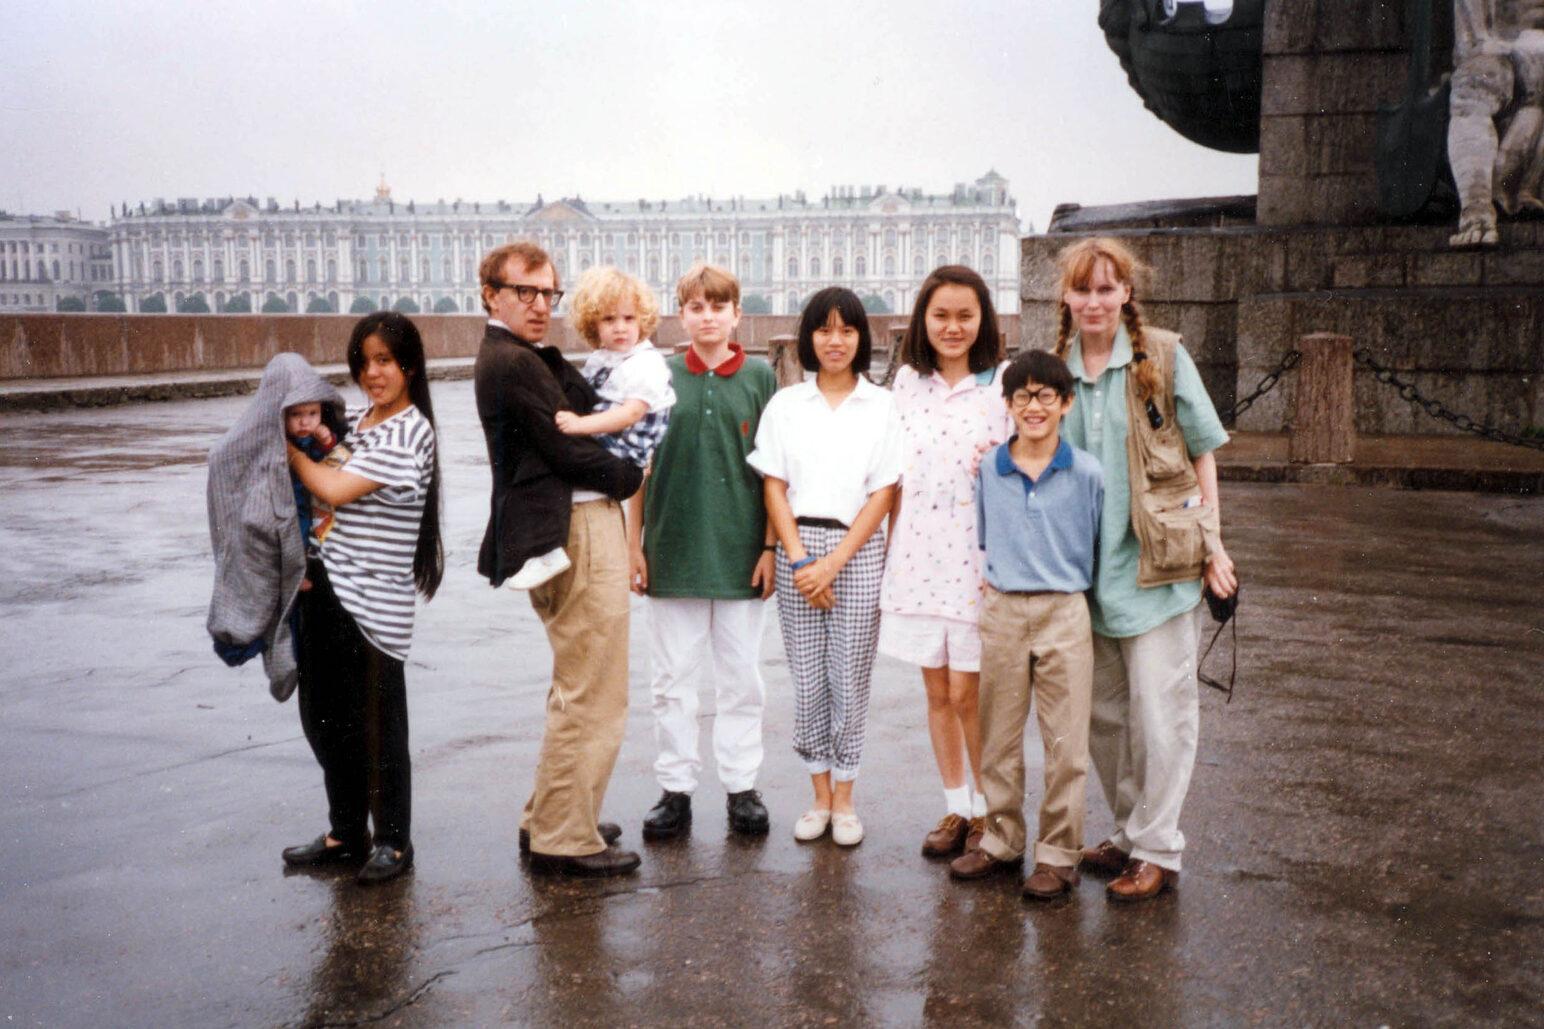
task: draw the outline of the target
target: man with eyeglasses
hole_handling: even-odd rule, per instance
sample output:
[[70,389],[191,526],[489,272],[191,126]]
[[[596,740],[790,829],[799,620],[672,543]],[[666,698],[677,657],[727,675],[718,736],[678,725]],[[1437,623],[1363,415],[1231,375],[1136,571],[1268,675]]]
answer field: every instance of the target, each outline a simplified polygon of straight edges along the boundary
[[589,414],[597,395],[556,346],[541,346],[563,294],[549,255],[532,243],[518,243],[497,248],[483,258],[479,272],[483,305],[490,316],[474,370],[476,402],[487,441],[492,479],[491,513],[477,568],[496,587],[507,583],[527,562],[561,548],[571,567],[530,589],[530,602],[544,624],[553,653],[552,686],[547,696],[545,729],[533,790],[522,817],[518,840],[533,872],[602,876],[629,873],[641,863],[638,854],[614,846],[621,828],[598,820],[626,721],[629,608],[628,555],[620,502],[635,493],[643,480],[639,466],[611,455],[594,437],[564,435],[555,424],[559,409]]

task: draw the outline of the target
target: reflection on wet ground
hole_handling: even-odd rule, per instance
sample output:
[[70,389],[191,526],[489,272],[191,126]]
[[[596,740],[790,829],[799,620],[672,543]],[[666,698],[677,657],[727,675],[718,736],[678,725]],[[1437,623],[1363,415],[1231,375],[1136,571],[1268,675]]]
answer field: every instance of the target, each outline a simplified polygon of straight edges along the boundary
[[[1062,905],[1027,906],[1013,878],[959,885],[918,851],[941,811],[916,673],[881,658],[859,799],[869,835],[854,852],[790,839],[809,787],[788,745],[793,703],[773,618],[762,646],[770,694],[763,788],[775,825],[764,841],[730,838],[710,759],[689,839],[645,847],[642,874],[614,882],[533,880],[516,856],[515,826],[537,752],[549,654],[534,615],[516,594],[488,590],[471,569],[486,510],[487,476],[468,383],[435,383],[446,469],[448,576],[439,598],[423,609],[408,674],[413,729],[417,870],[403,881],[364,891],[346,874],[284,876],[277,851],[321,830],[325,801],[293,707],[271,702],[257,668],[227,670],[211,656],[203,627],[210,577],[201,457],[245,398],[5,417],[0,497],[8,545],[0,555],[0,790],[0,1013],[18,1024],[960,1024],[1303,1024],[1520,1023],[1537,1020],[1544,944],[1544,753],[1539,746],[1544,660],[1544,501],[1319,487],[1227,486],[1226,534],[1245,578],[1239,692],[1231,706],[1203,695],[1201,754],[1184,823],[1189,842],[1180,892],[1136,909],[1111,906],[1090,878]],[[637,848],[639,819],[655,798],[645,639],[634,631],[629,731],[606,807]],[[1091,788],[1090,839],[1108,830],[1110,817]]]

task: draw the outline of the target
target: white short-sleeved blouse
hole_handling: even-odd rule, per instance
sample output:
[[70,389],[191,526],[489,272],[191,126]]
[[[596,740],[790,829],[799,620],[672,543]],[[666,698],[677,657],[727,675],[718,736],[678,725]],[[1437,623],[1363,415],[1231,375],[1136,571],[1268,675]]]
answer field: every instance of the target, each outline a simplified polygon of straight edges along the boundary
[[763,412],[748,463],[762,475],[787,481],[789,503],[795,517],[833,519],[850,525],[871,494],[898,481],[901,466],[900,425],[892,396],[860,375],[855,390],[834,409],[826,402],[814,380],[790,386],[775,394]]

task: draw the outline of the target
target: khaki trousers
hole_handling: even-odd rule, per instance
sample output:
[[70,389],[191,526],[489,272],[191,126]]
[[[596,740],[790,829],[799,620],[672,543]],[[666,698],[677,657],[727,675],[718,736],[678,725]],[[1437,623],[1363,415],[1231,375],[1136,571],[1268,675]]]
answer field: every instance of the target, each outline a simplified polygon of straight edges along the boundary
[[1095,677],[1091,746],[1093,762],[1116,823],[1110,841],[1131,856],[1179,872],[1185,841],[1178,823],[1195,762],[1198,742],[1199,711],[1196,658],[1199,640],[1198,607],[1175,616],[1139,636],[1123,638],[1094,637]]
[[1038,716],[1044,749],[1044,784],[1033,861],[1057,867],[1076,867],[1081,855],[1093,671],[1092,637],[1085,595],[1053,592],[1006,594],[987,586],[980,621],[982,653],[979,705],[982,740],[982,785],[988,808],[987,829],[981,847],[998,860],[1011,860],[1025,853],[1027,833],[1023,810],[1025,792],[1024,731],[1032,700]]
[[574,505],[566,551],[573,567],[531,592],[531,604],[544,624],[553,653],[552,685],[546,702],[546,723],[533,791],[524,809],[521,826],[529,831],[533,853],[561,856],[596,854],[606,848],[597,830],[602,803],[625,730],[628,690],[628,641],[629,619],[628,562],[621,505],[609,500],[593,500]]

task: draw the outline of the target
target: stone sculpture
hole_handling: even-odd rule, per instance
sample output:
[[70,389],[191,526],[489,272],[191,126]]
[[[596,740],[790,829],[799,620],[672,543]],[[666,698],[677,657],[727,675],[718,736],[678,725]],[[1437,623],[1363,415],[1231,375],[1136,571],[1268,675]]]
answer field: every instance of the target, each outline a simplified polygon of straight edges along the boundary
[[1497,245],[1497,205],[1510,216],[1524,210],[1544,211],[1544,60],[1544,0],[1455,0],[1455,47],[1447,150],[1461,204],[1458,231],[1448,241],[1456,247]]

